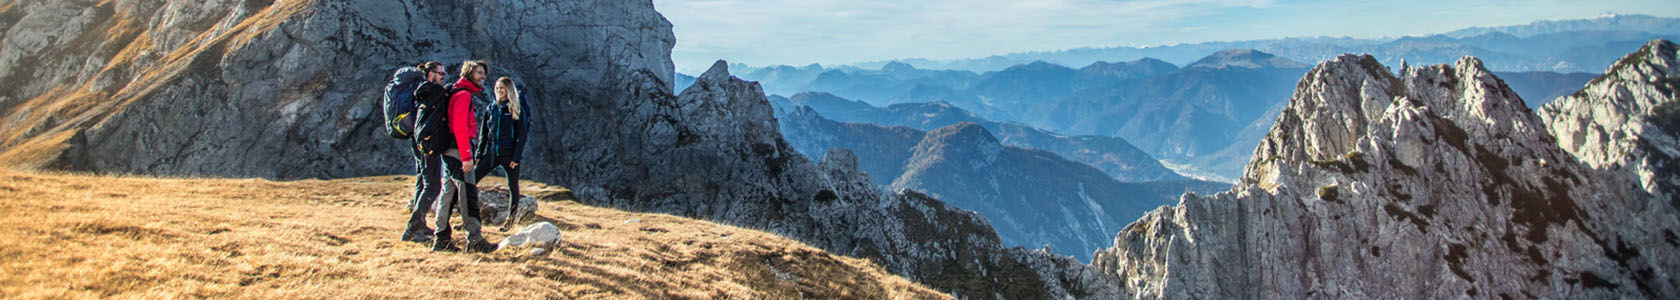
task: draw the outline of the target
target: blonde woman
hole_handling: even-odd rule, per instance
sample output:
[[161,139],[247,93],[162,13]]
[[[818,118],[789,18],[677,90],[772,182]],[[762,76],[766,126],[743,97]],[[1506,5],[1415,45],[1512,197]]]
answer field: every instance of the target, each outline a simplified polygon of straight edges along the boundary
[[495,101],[484,108],[486,118],[479,127],[480,149],[484,150],[475,176],[480,179],[486,176],[496,167],[500,167],[506,172],[511,199],[509,210],[510,214],[500,230],[506,231],[516,224],[518,203],[521,196],[518,186],[520,164],[527,135],[527,110],[522,96],[511,77],[501,77],[495,82],[494,93]]

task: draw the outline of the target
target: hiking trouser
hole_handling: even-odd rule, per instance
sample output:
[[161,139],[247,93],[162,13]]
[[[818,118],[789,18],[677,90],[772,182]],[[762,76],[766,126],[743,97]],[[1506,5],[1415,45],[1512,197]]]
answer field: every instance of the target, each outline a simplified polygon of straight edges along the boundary
[[442,240],[451,238],[451,229],[449,221],[452,209],[462,213],[463,227],[467,232],[468,242],[483,240],[477,190],[475,178],[462,170],[463,163],[454,149],[444,151],[442,158],[444,171],[451,183],[444,186],[443,192],[438,197],[442,202],[436,214],[436,227],[435,238]]
[[511,211],[518,205],[518,201],[521,197],[518,186],[519,176],[518,168],[512,166],[511,155],[497,155],[493,158],[480,160],[475,167],[475,180],[481,180],[492,172],[495,168],[500,167],[505,171],[508,182],[507,185],[510,192],[510,204],[508,209]]
[[435,155],[424,155],[417,149],[411,147],[416,165],[416,178],[414,196],[409,205],[411,213],[405,232],[421,232],[426,228],[424,218],[427,213],[432,210],[440,189],[440,175],[442,164],[441,156]]

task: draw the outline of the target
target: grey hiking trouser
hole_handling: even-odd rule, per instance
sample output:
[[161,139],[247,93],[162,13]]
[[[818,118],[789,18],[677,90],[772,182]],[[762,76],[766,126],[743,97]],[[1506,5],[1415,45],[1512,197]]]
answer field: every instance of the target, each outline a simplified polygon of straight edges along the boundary
[[436,215],[436,238],[442,240],[451,238],[451,229],[449,222],[452,210],[462,212],[463,226],[467,232],[468,242],[484,240],[481,231],[481,222],[475,176],[466,173],[461,169],[463,164],[455,150],[445,150],[442,159],[445,173],[449,179],[449,184],[443,184],[443,192],[438,196],[441,203]]

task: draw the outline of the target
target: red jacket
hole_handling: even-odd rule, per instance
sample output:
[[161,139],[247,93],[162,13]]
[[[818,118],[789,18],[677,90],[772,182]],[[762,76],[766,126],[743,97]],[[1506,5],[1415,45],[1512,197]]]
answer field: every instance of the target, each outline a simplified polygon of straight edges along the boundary
[[484,91],[481,87],[463,77],[453,85],[461,90],[451,96],[447,113],[450,126],[456,141],[461,160],[464,162],[473,160],[472,142],[478,133],[478,123],[472,106],[473,100],[472,95]]

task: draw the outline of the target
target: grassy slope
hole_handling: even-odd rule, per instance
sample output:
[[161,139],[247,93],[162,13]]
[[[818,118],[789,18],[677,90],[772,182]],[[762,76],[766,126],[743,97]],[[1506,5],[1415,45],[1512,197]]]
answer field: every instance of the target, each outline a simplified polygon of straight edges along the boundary
[[[707,299],[847,298],[878,299],[947,297],[888,273],[869,261],[827,254],[821,250],[768,233],[668,215],[636,213],[581,205],[573,201],[545,201],[537,216],[562,228],[562,247],[546,256],[534,258],[525,251],[504,251],[488,254],[432,254],[426,246],[396,240],[406,216],[403,208],[413,179],[401,176],[283,182],[254,179],[173,179],[72,175],[0,170],[0,270],[0,298],[78,297],[348,298],[684,298]],[[550,200],[566,196],[556,188],[537,186],[534,195]],[[508,235],[491,230],[488,234],[493,243]],[[489,186],[501,179],[486,179]]]

